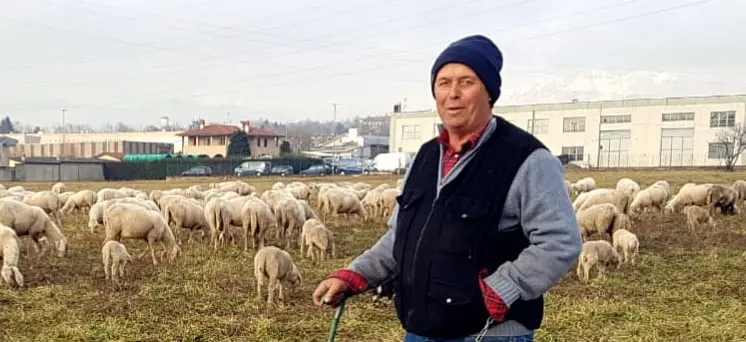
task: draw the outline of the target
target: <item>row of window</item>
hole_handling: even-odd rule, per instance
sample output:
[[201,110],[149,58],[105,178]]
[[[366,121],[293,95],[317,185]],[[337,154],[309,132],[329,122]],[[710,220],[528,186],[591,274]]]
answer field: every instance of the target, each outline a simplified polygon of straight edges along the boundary
[[[218,136],[212,137],[209,136],[205,137],[189,137],[187,141],[188,146],[225,146],[228,141],[227,137],[223,136]],[[259,137],[255,139],[257,147],[268,147],[268,138],[264,137],[264,138]],[[279,138],[275,137],[274,142],[275,147],[279,147]]]
[[[710,127],[735,127],[735,111],[716,111],[710,113]],[[586,117],[568,117],[563,119],[563,132],[585,132],[586,122]],[[545,134],[549,133],[548,124],[549,126],[549,119],[529,119],[527,123],[527,131],[536,134]],[[694,121],[694,112],[685,112],[683,113],[666,113],[662,114],[662,121],[666,122],[677,121]],[[607,115],[601,117],[601,123],[611,124],[616,123],[627,123],[631,122],[631,115]]]
[[[707,159],[722,159],[729,155],[730,150],[728,144],[716,142],[708,144],[708,150]],[[583,161],[584,157],[584,146],[563,146],[561,154],[568,155],[568,161]],[[666,152],[687,151],[692,152],[692,149],[682,145],[680,148],[668,148],[662,147],[661,151],[663,155]]]

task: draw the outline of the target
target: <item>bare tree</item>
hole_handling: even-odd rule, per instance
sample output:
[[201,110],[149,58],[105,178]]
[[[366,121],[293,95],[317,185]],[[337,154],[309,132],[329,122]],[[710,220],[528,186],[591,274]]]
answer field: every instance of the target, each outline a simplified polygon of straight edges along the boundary
[[746,125],[739,123],[733,126],[721,129],[716,133],[720,159],[723,160],[726,170],[733,171],[736,162],[741,155],[746,149]]

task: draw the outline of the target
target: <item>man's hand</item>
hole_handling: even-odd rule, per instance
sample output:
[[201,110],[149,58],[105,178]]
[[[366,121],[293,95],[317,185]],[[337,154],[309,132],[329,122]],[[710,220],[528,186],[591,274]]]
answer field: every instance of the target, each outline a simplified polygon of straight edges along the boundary
[[316,306],[321,306],[326,304],[334,308],[338,306],[343,298],[345,293],[350,287],[346,281],[335,278],[328,278],[320,283],[313,294],[313,301]]

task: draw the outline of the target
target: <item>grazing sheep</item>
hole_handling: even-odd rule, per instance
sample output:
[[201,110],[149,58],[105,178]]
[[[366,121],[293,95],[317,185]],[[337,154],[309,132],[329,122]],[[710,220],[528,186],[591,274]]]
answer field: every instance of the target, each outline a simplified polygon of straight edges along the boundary
[[60,194],[65,192],[66,190],[66,186],[65,184],[61,182],[57,182],[52,186],[51,191],[57,194]]
[[[260,249],[265,245],[265,234],[275,221],[269,206],[264,202],[257,198],[250,198],[250,200],[245,202],[241,209],[241,218],[244,234],[244,250],[248,250],[248,244],[249,236],[252,236],[252,248],[257,248],[257,244]],[[290,238],[288,233],[286,244],[286,248],[289,244]]]
[[709,189],[713,184],[702,184],[698,185],[690,184],[685,184],[679,191],[667,204],[665,210],[670,213],[679,212],[683,207],[688,205],[707,206],[707,202]]
[[168,262],[172,262],[181,253],[180,248],[176,242],[173,234],[164,217],[158,213],[133,204],[125,203],[115,203],[108,207],[104,213],[105,241],[127,239],[139,239],[147,242],[148,248],[137,258],[141,257],[150,249],[154,266],[158,264],[155,254],[155,242],[163,242],[169,254]]
[[711,213],[714,213],[715,208],[719,208],[722,214],[738,214],[737,202],[739,194],[737,190],[731,187],[727,187],[719,185],[712,185],[707,192],[707,203]]
[[330,213],[332,216],[337,217],[341,214],[356,214],[359,218],[364,219],[366,215],[365,210],[362,205],[359,198],[354,194],[348,190],[340,188],[334,188],[328,190],[321,195],[325,215]]
[[59,226],[61,226],[61,223],[59,215],[59,210],[63,207],[64,203],[60,201],[60,200],[57,194],[51,191],[42,191],[25,197],[23,202],[32,206],[38,207],[44,210],[55,222]]
[[716,223],[713,217],[711,216],[710,211],[702,207],[694,205],[688,205],[683,208],[682,212],[687,218],[687,225],[690,230],[693,231],[701,224],[706,224],[712,229],[716,228]]
[[130,197],[124,192],[118,190],[107,188],[106,188],[99,190],[97,193],[97,201],[103,201],[111,199],[123,198]]
[[[628,214],[630,205],[633,200],[631,195],[627,191],[612,189],[596,189],[588,192],[581,204],[578,207],[577,211],[581,211],[597,204],[608,203],[613,203],[622,214]],[[577,199],[581,199],[580,195]]]
[[742,205],[746,199],[746,181],[742,180],[737,180],[733,183],[732,187],[738,192],[738,199],[739,197],[738,203]]
[[397,203],[396,198],[401,194],[401,190],[397,188],[390,189],[384,189],[381,193],[377,207],[380,217],[384,218],[391,215]]
[[64,205],[60,211],[63,214],[68,214],[75,210],[79,210],[82,211],[86,209],[90,210],[90,209],[97,201],[97,197],[96,193],[90,190],[83,190],[73,194],[66,200]]
[[611,238],[613,231],[620,229],[631,229],[631,223],[628,216],[623,214],[611,203],[604,203],[594,205],[586,209],[579,211],[576,215],[577,220],[581,234],[585,240],[594,233],[602,234],[607,233]]
[[160,211],[156,204],[149,200],[145,201],[137,198],[118,198],[102,201],[98,201],[93,205],[89,211],[89,220],[88,225],[92,234],[97,226],[103,225],[104,215],[105,210],[110,206],[117,203],[127,203],[137,205],[160,214]]
[[668,195],[664,187],[657,185],[653,185],[638,192],[637,193],[629,207],[629,214],[633,216],[639,215],[641,211],[650,208],[650,209],[655,208],[662,214],[663,214],[666,201]]
[[619,229],[614,231],[612,239],[613,239],[613,246],[616,251],[621,255],[622,259],[622,263],[630,262],[634,265],[636,257],[639,253],[639,241],[635,234],[626,229]]
[[667,196],[666,199],[667,202],[669,200],[672,194],[670,185],[667,181],[663,180],[659,180],[652,184],[651,186],[659,186],[664,188],[666,192]]
[[564,183],[568,193],[569,198],[570,197],[572,197],[573,193],[573,183],[568,180],[564,180]]
[[268,289],[268,303],[273,303],[273,298],[275,289],[279,289],[279,296],[282,301],[286,301],[290,295],[286,289],[289,290],[301,285],[302,279],[301,275],[290,254],[283,250],[274,246],[267,246],[260,249],[256,254],[254,258],[254,274],[257,285],[257,298],[262,299],[261,288],[266,285]]
[[334,241],[334,234],[322,224],[316,224],[309,227],[305,232],[306,234],[304,242],[308,248],[307,257],[310,257],[312,261],[324,261],[327,253],[329,253],[333,259],[336,257],[336,249]]
[[201,240],[209,233],[210,227],[204,214],[204,209],[200,206],[188,200],[181,201],[172,201],[168,203],[163,212],[165,220],[169,224],[173,223],[176,232],[179,236],[178,241],[181,245],[181,233],[184,228],[189,229],[189,237],[187,243],[191,243],[194,231],[201,231]]
[[578,194],[596,189],[596,180],[591,177],[586,177],[579,180],[572,185],[573,191]]
[[105,280],[111,280],[116,283],[119,283],[119,278],[124,276],[125,264],[132,261],[131,257],[127,251],[126,247],[121,243],[116,241],[111,240],[106,242],[105,242],[102,248],[102,258],[105,275]]
[[36,258],[40,258],[47,250],[41,242],[42,237],[53,243],[57,249],[57,256],[61,258],[65,257],[66,253],[68,240],[62,233],[60,229],[41,208],[28,205],[24,203],[10,199],[0,199],[0,223],[13,229],[19,237],[27,235],[31,238],[38,253]]
[[283,237],[286,239],[285,246],[286,250],[290,246],[292,237],[296,231],[299,231],[306,219],[305,211],[302,204],[297,200],[293,198],[285,198],[276,202],[274,210],[277,225],[276,238]]
[[299,200],[298,202],[300,203],[304,210],[304,218],[307,220],[312,218],[319,219],[318,215],[316,213],[310,206],[307,200]]
[[24,283],[24,279],[18,268],[19,254],[20,256],[19,240],[18,236],[14,230],[4,225],[0,225],[0,256],[2,256],[3,262],[2,266],[0,269],[0,276],[5,283],[12,286],[14,283],[19,287],[23,287]]
[[227,201],[219,197],[216,197],[209,200],[206,204],[204,210],[204,214],[210,228],[210,242],[214,245],[214,249],[217,250],[219,244],[224,246],[225,242],[226,231],[230,237],[231,241],[235,242],[232,232],[230,228],[231,214],[230,208]]
[[616,187],[616,189],[625,191],[629,193],[631,197],[634,197],[641,189],[638,183],[633,180],[629,178],[622,178],[617,182]]
[[587,282],[589,279],[590,271],[595,265],[598,270],[598,278],[602,278],[607,267],[615,266],[618,268],[621,262],[621,257],[612,245],[612,244],[605,240],[584,241],[581,253],[580,252],[576,273],[580,279]]

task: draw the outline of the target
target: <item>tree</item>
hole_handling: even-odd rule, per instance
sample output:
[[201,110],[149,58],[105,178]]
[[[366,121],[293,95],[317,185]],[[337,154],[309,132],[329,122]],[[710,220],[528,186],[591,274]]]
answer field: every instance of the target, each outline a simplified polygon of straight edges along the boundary
[[0,133],[5,134],[11,133],[15,132],[15,130],[12,122],[9,116],[7,116],[1,120],[0,121]]
[[239,131],[230,137],[228,149],[227,156],[236,156],[249,157],[251,154],[248,135],[243,131]]
[[734,126],[722,129],[716,133],[719,158],[723,161],[727,171],[733,171],[736,162],[740,156],[746,149],[746,125],[742,124],[736,124]]
[[291,146],[289,141],[286,140],[282,142],[280,146],[280,153],[283,154],[288,154],[292,153],[292,151]]

